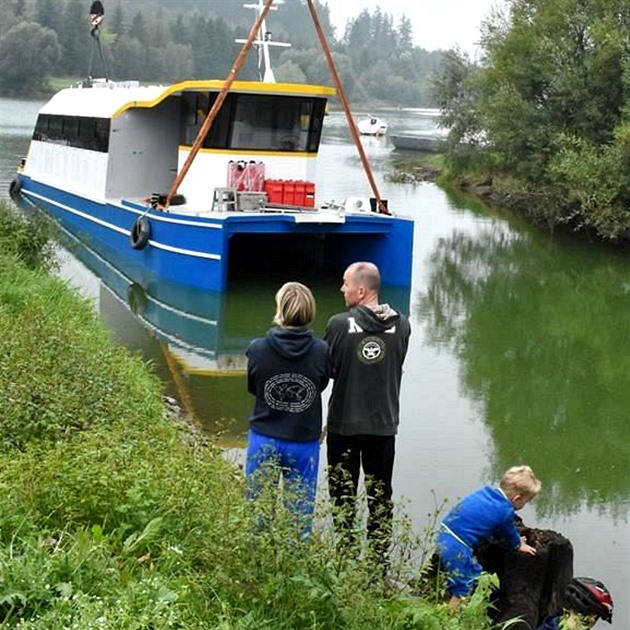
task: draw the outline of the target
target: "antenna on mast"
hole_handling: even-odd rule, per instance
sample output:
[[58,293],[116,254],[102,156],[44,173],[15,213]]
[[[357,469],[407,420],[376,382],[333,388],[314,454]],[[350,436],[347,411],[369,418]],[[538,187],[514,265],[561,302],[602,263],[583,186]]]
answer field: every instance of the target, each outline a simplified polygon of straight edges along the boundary
[[[267,29],[266,20],[263,19],[257,38],[253,43],[256,47],[258,51],[258,56],[259,78],[264,82],[275,83],[275,76],[272,68],[269,50],[269,46],[286,47],[291,47],[290,43],[276,42],[272,41],[272,33]],[[258,16],[263,12],[264,6],[263,0],[258,0],[258,4],[244,4],[244,8],[253,9],[257,11]],[[235,43],[244,43],[248,40],[240,39],[236,39]],[[283,4],[282,0],[277,0],[277,4]],[[273,6],[269,10],[277,10],[277,7]]]

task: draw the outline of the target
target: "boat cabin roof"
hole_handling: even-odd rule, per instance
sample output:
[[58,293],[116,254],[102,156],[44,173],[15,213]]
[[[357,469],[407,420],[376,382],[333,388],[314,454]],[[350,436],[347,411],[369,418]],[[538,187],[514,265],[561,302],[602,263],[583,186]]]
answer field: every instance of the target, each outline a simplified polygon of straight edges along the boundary
[[[92,87],[75,87],[62,90],[56,94],[40,109],[40,114],[53,114],[69,116],[86,116],[100,118],[115,118],[131,108],[153,108],[170,96],[178,95],[184,92],[219,92],[226,82],[222,80],[200,80],[198,81],[186,81],[166,86],[140,86],[135,82],[112,83],[95,82]],[[305,84],[277,83],[268,83],[256,81],[234,81],[230,89],[231,93],[257,94],[287,96],[333,97],[336,93],[335,88]]]

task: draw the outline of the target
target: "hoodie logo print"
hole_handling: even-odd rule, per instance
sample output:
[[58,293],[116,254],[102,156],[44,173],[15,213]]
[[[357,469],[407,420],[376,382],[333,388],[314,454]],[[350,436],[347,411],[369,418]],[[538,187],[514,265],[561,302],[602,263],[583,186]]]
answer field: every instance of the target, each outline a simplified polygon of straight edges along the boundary
[[317,395],[317,389],[315,385],[309,378],[297,373],[284,373],[274,376],[266,381],[264,389],[264,397],[265,401],[270,408],[277,411],[283,411],[293,413],[299,413],[304,411],[311,406]]
[[358,347],[358,359],[364,363],[372,364],[380,362],[384,357],[386,348],[384,343],[379,337],[367,337],[362,340]]

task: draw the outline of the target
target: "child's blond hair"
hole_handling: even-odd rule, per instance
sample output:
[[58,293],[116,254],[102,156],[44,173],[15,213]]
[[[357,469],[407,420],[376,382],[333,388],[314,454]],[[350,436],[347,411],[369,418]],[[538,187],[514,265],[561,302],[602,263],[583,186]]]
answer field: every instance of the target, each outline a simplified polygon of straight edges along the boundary
[[541,482],[537,479],[531,467],[524,465],[512,467],[506,471],[500,481],[499,485],[508,497],[512,497],[517,494],[530,498],[535,497],[540,491],[542,486]]

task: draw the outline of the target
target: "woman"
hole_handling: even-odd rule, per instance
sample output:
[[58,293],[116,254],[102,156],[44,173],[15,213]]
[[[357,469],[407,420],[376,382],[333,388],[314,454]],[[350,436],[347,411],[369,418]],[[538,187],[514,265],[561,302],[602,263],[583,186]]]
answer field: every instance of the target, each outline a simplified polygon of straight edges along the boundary
[[331,362],[327,344],[307,329],[315,314],[315,301],[309,288],[297,282],[287,282],[275,293],[276,313],[273,321],[275,325],[264,338],[253,339],[247,350],[248,364],[248,391],[256,397],[254,409],[249,419],[249,429],[246,471],[251,496],[257,494],[260,487],[263,464],[276,464],[282,474],[285,486],[292,497],[290,504],[304,518],[303,531],[308,533],[315,502],[322,421],[321,393],[327,386],[331,373]]

